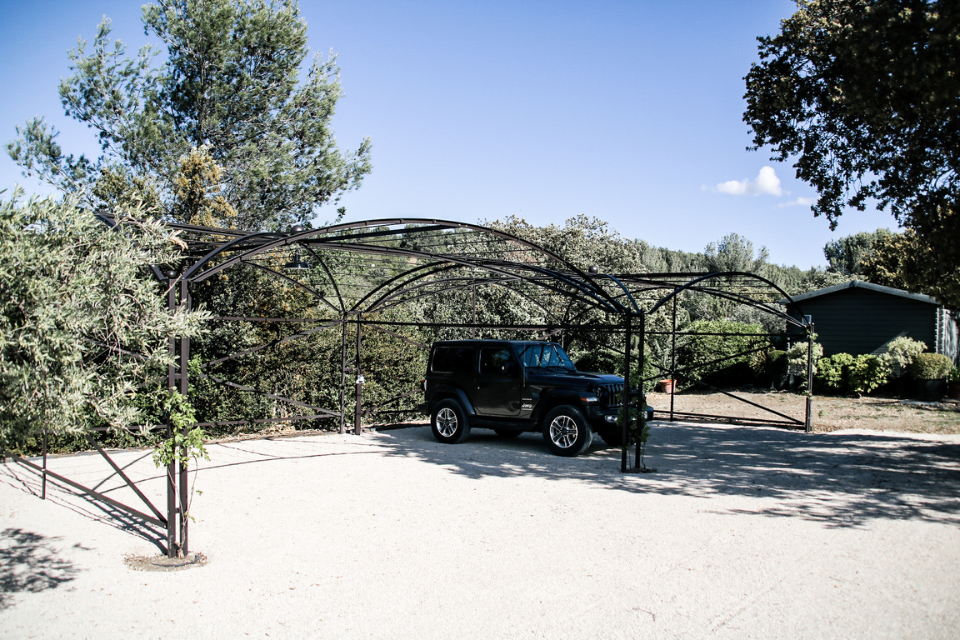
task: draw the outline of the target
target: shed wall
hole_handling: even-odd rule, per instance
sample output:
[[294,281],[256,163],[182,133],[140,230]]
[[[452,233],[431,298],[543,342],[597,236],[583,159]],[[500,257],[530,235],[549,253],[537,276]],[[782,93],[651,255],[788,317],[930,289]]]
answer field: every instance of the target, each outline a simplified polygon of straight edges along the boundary
[[[827,356],[842,352],[856,355],[872,353],[890,340],[904,333],[912,339],[924,341],[931,351],[937,348],[939,306],[898,296],[894,296],[861,288],[851,288],[802,301],[798,306],[803,313],[812,317],[818,338]],[[800,317],[796,309],[790,309],[791,315]]]

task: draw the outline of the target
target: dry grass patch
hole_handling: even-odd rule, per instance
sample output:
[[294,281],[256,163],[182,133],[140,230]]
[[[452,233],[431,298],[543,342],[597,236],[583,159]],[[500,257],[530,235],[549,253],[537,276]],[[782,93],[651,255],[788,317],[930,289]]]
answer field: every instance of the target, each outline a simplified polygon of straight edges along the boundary
[[[960,434],[960,402],[952,400],[936,403],[919,403],[915,401],[871,397],[855,398],[815,397],[813,401],[813,427],[815,432],[828,432],[846,429],[860,429],[939,434]],[[774,415],[719,393],[699,393],[685,392],[674,396],[674,411],[736,417],[780,419]],[[732,391],[736,396],[802,421],[805,414],[805,397],[794,393],[759,391]],[[670,395],[655,392],[648,394],[648,403],[657,410],[658,420],[670,410]]]

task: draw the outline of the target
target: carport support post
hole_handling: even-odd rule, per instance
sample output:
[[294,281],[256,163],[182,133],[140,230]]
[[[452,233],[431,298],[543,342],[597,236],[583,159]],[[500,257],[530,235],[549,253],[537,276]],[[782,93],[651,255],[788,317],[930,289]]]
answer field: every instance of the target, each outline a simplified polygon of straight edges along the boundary
[[676,294],[673,298],[672,328],[671,333],[671,368],[670,377],[672,381],[670,389],[670,421],[674,422],[674,417],[676,382],[676,358],[677,306],[677,297]]
[[[634,468],[638,470],[641,465],[641,439],[646,423],[646,417],[645,396],[643,389],[645,366],[645,312],[640,311],[640,329],[638,349],[639,353],[638,365],[639,369],[639,379],[637,405],[637,434],[635,446],[635,461]],[[629,387],[629,380],[627,384]]]
[[[175,558],[176,534],[176,470],[174,461],[170,461],[167,466],[166,474],[167,478],[167,554],[169,558]],[[176,309],[175,291],[171,277],[168,281],[168,309],[172,316]],[[171,363],[168,367],[168,393],[173,394],[175,390],[175,368]],[[168,352],[172,360],[175,355],[176,345],[176,339],[174,335],[169,338]],[[173,437],[173,426],[170,414],[166,416],[167,424],[166,435],[168,439]]]
[[620,416],[622,428],[621,453],[621,473],[627,472],[628,457],[629,401],[630,392],[629,388],[630,370],[630,356],[632,333],[632,319],[630,310],[624,311],[625,333],[624,369],[625,371],[624,378],[625,382],[623,390]]
[[814,331],[814,326],[811,320],[808,324],[808,343],[807,366],[807,388],[805,418],[805,433],[812,433],[812,409],[813,387],[813,362],[812,357],[813,353]]
[[[190,425],[184,425],[182,429],[183,444],[181,448],[181,457],[179,479],[180,509],[180,551],[185,558],[189,552],[188,547],[189,502],[188,481],[189,466],[187,447],[186,443],[189,435]],[[190,340],[188,336],[180,336],[180,393],[187,399],[189,392],[189,379],[188,370],[189,362]],[[189,312],[191,305],[189,288],[187,280],[182,280],[180,290],[180,306]]]
[[341,374],[340,397],[340,426],[339,430],[340,434],[346,434],[345,412],[346,402],[345,389],[347,378],[347,344],[346,340],[347,328],[347,319],[345,311],[341,317]]
[[356,398],[354,435],[361,435],[362,431],[362,422],[361,418],[362,406],[362,392],[364,380],[361,368],[361,320],[362,314],[358,313],[357,317],[356,340],[356,381],[355,386]]

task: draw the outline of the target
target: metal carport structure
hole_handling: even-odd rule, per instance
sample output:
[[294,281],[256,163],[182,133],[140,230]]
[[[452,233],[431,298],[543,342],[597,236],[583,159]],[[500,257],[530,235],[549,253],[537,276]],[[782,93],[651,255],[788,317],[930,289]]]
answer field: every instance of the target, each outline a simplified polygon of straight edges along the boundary
[[[677,301],[684,294],[708,295],[755,308],[805,331],[812,345],[813,324],[788,316],[775,302],[789,296],[771,281],[749,273],[602,273],[598,267],[577,265],[538,245],[496,229],[466,223],[434,219],[394,218],[337,224],[315,229],[296,227],[288,233],[258,232],[174,224],[186,246],[178,264],[152,266],[154,274],[166,283],[169,307],[193,309],[204,299],[203,285],[239,270],[252,270],[304,302],[302,315],[216,315],[211,322],[230,327],[267,324],[278,329],[272,341],[220,353],[205,352],[196,376],[237,393],[257,395],[284,409],[284,415],[204,423],[200,426],[325,420],[337,423],[341,433],[346,432],[351,386],[353,390],[353,429],[358,435],[362,430],[364,374],[361,357],[365,330],[389,336],[415,348],[429,345],[403,334],[413,328],[444,337],[511,332],[609,350],[611,339],[621,344],[624,378],[632,381],[631,371],[644,371],[646,338],[669,335],[673,343],[673,363],[646,378],[687,376],[676,367]],[[340,332],[339,402],[326,407],[311,398],[291,396],[219,374],[218,366],[240,366],[270,349],[325,332]],[[147,519],[166,528],[167,554],[189,553],[187,506],[188,468],[173,462],[167,470],[167,516]],[[191,386],[190,359],[196,353],[187,337],[171,337],[169,347],[180,364],[167,370],[167,388],[187,395]],[[478,316],[478,293],[498,291],[503,311],[494,323]],[[807,412],[802,420],[761,406],[773,416],[763,423],[810,429],[809,369]],[[670,313],[669,327],[651,328],[649,319]],[[398,319],[390,312],[418,307],[411,319]],[[635,405],[639,398],[624,387],[622,405]],[[628,471],[628,446],[623,446],[620,471]],[[628,420],[622,419],[623,441],[628,443]],[[683,413],[683,419],[717,418]],[[670,419],[676,418],[671,395]],[[128,514],[144,515],[127,507]]]

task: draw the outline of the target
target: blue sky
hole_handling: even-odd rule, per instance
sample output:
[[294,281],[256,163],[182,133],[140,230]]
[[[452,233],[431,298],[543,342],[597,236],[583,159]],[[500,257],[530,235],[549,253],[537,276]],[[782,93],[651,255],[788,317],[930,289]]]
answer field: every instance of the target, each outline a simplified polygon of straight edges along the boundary
[[[768,248],[772,262],[808,267],[825,264],[821,248],[830,240],[861,231],[896,227],[893,218],[883,211],[847,212],[835,233],[808,208],[816,192],[795,178],[791,165],[772,163],[767,152],[746,151],[751,138],[742,118],[745,75],[757,57],[756,36],[773,34],[796,7],[791,0],[494,1],[490,0],[400,1],[356,0],[341,2],[300,0],[314,53],[338,53],[345,93],[333,124],[341,149],[355,149],[364,136],[371,136],[373,168],[360,190],[342,197],[350,220],[396,217],[425,217],[475,222],[515,215],[537,225],[558,224],[577,214],[599,217],[624,235],[669,248],[696,252],[732,231]],[[113,19],[114,35],[134,50],[145,42],[138,0],[0,0],[0,142],[13,139],[15,126],[41,114],[62,131],[60,141],[66,152],[97,152],[92,132],[64,117],[57,92],[59,79],[70,75],[67,53],[81,36],[91,41],[103,14]],[[23,176],[4,151],[0,157],[0,190],[21,183],[29,194],[50,190]],[[333,207],[320,212],[319,221],[334,217]]]

